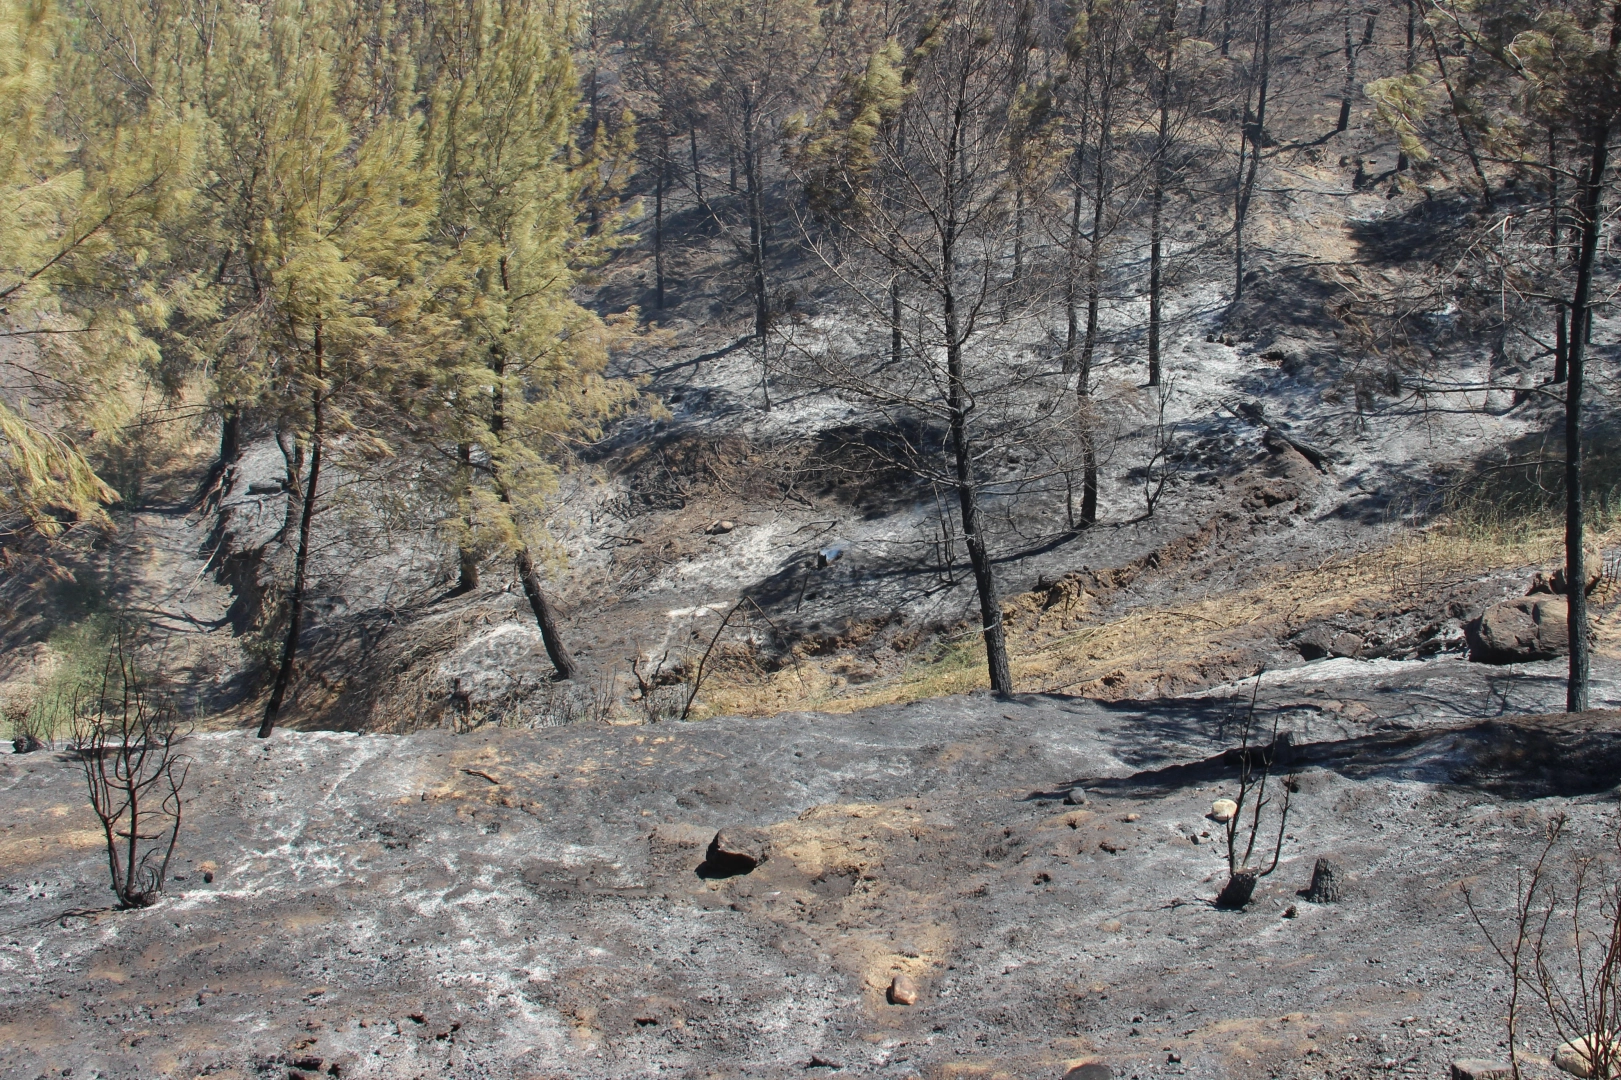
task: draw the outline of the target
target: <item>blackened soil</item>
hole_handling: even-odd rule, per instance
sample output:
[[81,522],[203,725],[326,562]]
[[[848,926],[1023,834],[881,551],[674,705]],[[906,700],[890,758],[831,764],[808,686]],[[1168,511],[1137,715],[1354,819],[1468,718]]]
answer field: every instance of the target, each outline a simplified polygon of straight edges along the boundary
[[[195,737],[187,825],[168,897],[141,912],[107,911],[104,860],[72,759],[49,752],[0,757],[0,1072],[7,1076],[627,1077],[780,1077],[809,1075],[1052,1078],[1096,1058],[1122,1076],[1442,1076],[1450,1058],[1499,1054],[1505,980],[1465,911],[1460,886],[1469,883],[1489,925],[1505,920],[1515,878],[1554,812],[1571,815],[1572,850],[1601,844],[1621,754],[1621,716],[1546,717],[1563,693],[1555,663],[1495,670],[1454,658],[1408,663],[1342,658],[1268,675],[1255,713],[1269,740],[1275,720],[1298,778],[1280,864],[1242,912],[1215,910],[1227,863],[1209,804],[1233,790],[1250,686],[1179,700],[1104,703],[1056,696],[954,698],[856,713],[681,724],[397,736],[283,733],[264,743],[238,733]],[[698,873],[719,827],[741,829],[770,850],[754,871],[721,878]],[[1348,899],[1318,906],[1297,897],[1323,854],[1348,871]],[[890,1005],[884,991],[903,972],[922,989],[916,1006]],[[1531,1021],[1523,1039],[1544,1056],[1553,1038]],[[1615,698],[1614,672],[1603,669],[1594,699]],[[1084,806],[1060,799],[1074,785],[1091,791]]]

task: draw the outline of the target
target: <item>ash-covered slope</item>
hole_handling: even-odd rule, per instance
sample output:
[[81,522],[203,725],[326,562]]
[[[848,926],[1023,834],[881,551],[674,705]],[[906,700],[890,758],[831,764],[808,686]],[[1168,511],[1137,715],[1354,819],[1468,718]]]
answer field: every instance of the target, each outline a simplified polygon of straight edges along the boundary
[[[1474,879],[1492,918],[1507,899],[1508,868],[1534,846],[1547,814],[1569,812],[1584,843],[1607,815],[1621,737],[1614,714],[1526,720],[1562,694],[1554,663],[1498,673],[1454,659],[1412,663],[1337,659],[1266,678],[1260,713],[1292,733],[1302,771],[1283,864],[1244,913],[1211,908],[1226,865],[1206,810],[1234,781],[1226,758],[1249,687],[1156,704],[971,696],[841,715],[797,714],[690,724],[391,736],[282,733],[265,743],[235,733],[198,736],[179,869],[167,898],[147,911],[106,911],[103,858],[73,760],[46,753],[0,758],[0,986],[0,1072],[15,1076],[228,1076],[455,1077],[802,1076],[809,1065],[853,1076],[1060,1077],[1068,1065],[1095,1057],[1125,1076],[1364,1076],[1401,1066],[1435,1076],[1451,1057],[1490,1053],[1500,1037],[1501,978],[1462,911],[1457,882]],[[705,847],[719,828],[751,829],[771,854],[752,874],[704,877]],[[1351,896],[1339,905],[1313,906],[1294,896],[1323,854],[1351,872]],[[904,972],[923,990],[916,1006],[889,1005],[884,989]],[[1604,667],[1594,697],[1621,705],[1614,672]],[[1092,790],[1084,807],[1059,801],[1077,783]]]

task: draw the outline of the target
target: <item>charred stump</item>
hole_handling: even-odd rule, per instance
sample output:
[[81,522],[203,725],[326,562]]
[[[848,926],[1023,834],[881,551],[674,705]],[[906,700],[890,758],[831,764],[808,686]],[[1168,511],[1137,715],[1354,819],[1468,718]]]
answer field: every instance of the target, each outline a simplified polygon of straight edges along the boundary
[[1325,858],[1319,858],[1315,864],[1310,885],[1301,895],[1310,902],[1323,904],[1337,902],[1343,899],[1345,890],[1345,872],[1335,863]]
[[1255,870],[1242,870],[1232,874],[1215,902],[1216,907],[1227,910],[1236,910],[1244,907],[1251,901],[1259,876]]

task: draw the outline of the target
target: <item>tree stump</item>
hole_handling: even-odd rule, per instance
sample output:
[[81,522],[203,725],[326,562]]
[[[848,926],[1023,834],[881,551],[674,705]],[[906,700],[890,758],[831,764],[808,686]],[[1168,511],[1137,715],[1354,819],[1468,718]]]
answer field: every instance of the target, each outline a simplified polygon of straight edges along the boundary
[[1304,899],[1314,903],[1333,903],[1343,899],[1345,891],[1344,871],[1336,864],[1325,858],[1319,858],[1315,864],[1311,882],[1307,890],[1303,893]]
[[1222,909],[1235,910],[1246,906],[1251,900],[1258,878],[1257,872],[1251,870],[1241,870],[1232,875],[1215,901],[1216,906]]

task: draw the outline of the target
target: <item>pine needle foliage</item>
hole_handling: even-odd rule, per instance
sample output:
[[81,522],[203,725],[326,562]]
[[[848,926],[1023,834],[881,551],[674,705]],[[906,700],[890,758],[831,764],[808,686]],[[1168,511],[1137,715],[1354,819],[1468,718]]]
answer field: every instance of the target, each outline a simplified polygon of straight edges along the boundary
[[[569,28],[558,12],[510,0],[475,0],[471,4],[434,8],[426,28],[429,52],[438,59],[427,85],[426,157],[441,191],[432,231],[443,252],[436,304],[456,326],[459,362],[443,371],[438,426],[462,448],[456,486],[461,513],[450,525],[462,546],[520,552],[535,540],[562,463],[634,399],[634,385],[604,376],[614,329],[575,301],[573,288],[618,242],[615,220],[589,234],[580,208],[599,195],[604,175],[615,171],[601,156],[577,151],[572,134],[578,124],[578,80],[568,46]],[[603,153],[616,157],[625,147],[603,140]]]
[[67,17],[48,0],[3,0],[0,4],[0,364],[6,371],[0,394],[0,517],[7,532],[56,536],[75,521],[108,522],[102,506],[119,496],[91,467],[86,446],[114,442],[129,414],[131,375],[150,368],[159,356],[150,332],[176,303],[158,268],[167,265],[167,252],[155,227],[188,201],[195,162],[195,129],[172,108],[126,109],[95,94],[82,76],[81,19]]

